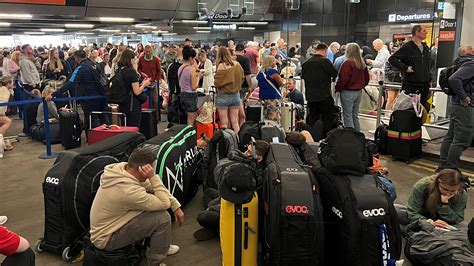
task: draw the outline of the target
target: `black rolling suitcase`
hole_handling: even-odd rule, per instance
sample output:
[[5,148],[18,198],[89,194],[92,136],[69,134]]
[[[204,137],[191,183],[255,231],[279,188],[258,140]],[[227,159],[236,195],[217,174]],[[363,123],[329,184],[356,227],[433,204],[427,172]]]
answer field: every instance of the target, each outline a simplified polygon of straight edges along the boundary
[[45,226],[44,237],[36,244],[37,251],[49,251],[61,255],[67,262],[80,251],[75,248],[87,231],[90,225],[89,215],[92,203],[99,186],[100,177],[105,166],[114,163],[127,161],[129,155],[137,146],[145,141],[143,134],[132,132],[125,132],[93,145],[89,145],[76,149],[61,152],[50,170],[46,174],[43,184],[45,219]]
[[247,106],[245,110],[246,116],[246,121],[250,121],[258,123],[264,120],[263,111],[263,107],[261,104],[257,104],[255,105],[251,105]]
[[312,172],[302,167],[303,164],[293,148],[283,143],[272,143],[267,159],[267,167],[263,189],[264,229],[264,237],[263,241],[264,257],[268,265],[323,265],[324,239],[323,213],[318,183]]
[[158,134],[157,127],[157,114],[155,109],[142,109],[141,118],[140,128],[140,132],[144,135],[147,140],[152,138],[156,136]]
[[393,159],[408,162],[415,157],[420,157],[422,154],[422,133],[421,129],[422,123],[422,118],[417,116],[417,113],[413,110],[398,110],[392,113],[388,129],[388,152],[392,155]]
[[77,111],[69,110],[58,110],[59,116],[60,134],[62,147],[63,146],[66,150],[80,147],[81,145],[82,124],[79,115]]

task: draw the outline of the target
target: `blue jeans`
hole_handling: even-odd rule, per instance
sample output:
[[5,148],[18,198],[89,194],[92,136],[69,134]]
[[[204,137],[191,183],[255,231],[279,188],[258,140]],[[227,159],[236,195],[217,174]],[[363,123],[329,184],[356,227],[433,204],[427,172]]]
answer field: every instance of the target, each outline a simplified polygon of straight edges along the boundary
[[361,100],[362,90],[357,91],[353,91],[343,90],[340,94],[341,103],[343,111],[344,126],[348,128],[352,128],[356,130],[356,131],[360,131],[360,126],[358,114],[359,112],[359,107]]
[[440,151],[440,161],[439,168],[457,168],[461,156],[464,150],[470,147],[474,133],[474,107],[465,107],[460,105],[450,104],[450,120],[448,132],[443,141]]

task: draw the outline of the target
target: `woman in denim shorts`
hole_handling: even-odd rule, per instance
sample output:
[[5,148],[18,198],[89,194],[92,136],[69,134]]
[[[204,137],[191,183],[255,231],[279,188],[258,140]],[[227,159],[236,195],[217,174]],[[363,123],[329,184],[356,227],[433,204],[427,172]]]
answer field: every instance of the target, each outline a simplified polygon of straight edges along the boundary
[[215,77],[214,84],[217,89],[216,105],[221,124],[220,123],[221,128],[228,128],[230,125],[237,134],[239,132],[240,128],[238,115],[241,102],[239,93],[244,77],[244,73],[242,68],[238,62],[232,60],[231,55],[228,49],[222,46],[218,51],[217,60],[216,58],[217,71]]
[[181,89],[180,98],[180,103],[184,110],[187,114],[187,125],[194,125],[196,117],[196,113],[198,109],[197,102],[198,104],[198,97],[196,91],[199,84],[199,80],[202,78],[202,74],[197,70],[197,64],[195,60],[196,54],[195,50],[189,46],[185,46],[183,49],[183,58],[184,62],[183,65],[179,68],[178,73],[179,84]]

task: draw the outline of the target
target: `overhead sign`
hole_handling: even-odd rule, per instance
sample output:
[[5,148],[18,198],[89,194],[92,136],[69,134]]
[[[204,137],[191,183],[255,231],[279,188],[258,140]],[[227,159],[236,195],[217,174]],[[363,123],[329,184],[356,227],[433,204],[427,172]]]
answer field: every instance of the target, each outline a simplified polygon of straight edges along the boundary
[[438,38],[439,43],[438,44],[438,48],[437,59],[436,63],[438,68],[450,66],[455,58],[456,44],[457,21],[454,19],[440,19],[440,26]]
[[237,15],[237,16],[230,14],[230,15],[227,13],[216,13],[212,15],[209,15],[209,18],[215,20],[236,20],[240,19],[242,15],[240,14]]
[[217,25],[214,25],[211,27],[215,30],[236,30],[237,28],[236,24],[220,25],[221,24]]
[[434,14],[432,10],[425,10],[427,11],[422,11],[404,12],[389,14],[388,18],[388,22],[396,23],[397,22],[412,22],[425,21],[429,21],[433,20],[434,16]]

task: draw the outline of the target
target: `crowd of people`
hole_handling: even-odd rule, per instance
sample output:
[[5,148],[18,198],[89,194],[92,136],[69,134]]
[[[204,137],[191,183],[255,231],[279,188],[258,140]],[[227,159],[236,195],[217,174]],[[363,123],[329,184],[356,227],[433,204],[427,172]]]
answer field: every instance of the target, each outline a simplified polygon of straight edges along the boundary
[[[328,122],[338,110],[331,86],[335,81],[335,92],[339,93],[344,126],[360,131],[359,107],[364,90],[378,69],[384,73],[383,80],[390,82],[401,82],[403,92],[421,94],[421,104],[429,111],[430,88],[434,83],[432,54],[437,52],[436,41],[430,49],[423,41],[426,37],[426,28],[417,25],[412,28],[412,36],[400,48],[376,38],[373,42],[373,49],[353,43],[342,45],[336,42],[328,44],[315,40],[304,54],[300,43],[290,49],[283,38],[274,43],[265,40],[261,45],[252,41],[242,44],[230,39],[226,45],[200,46],[187,39],[181,44],[163,44],[157,48],[151,44],[138,44],[134,49],[123,44],[115,45],[106,42],[101,46],[62,47],[34,48],[28,44],[2,51],[0,90],[0,102],[10,101],[17,81],[31,95],[41,96],[55,109],[52,99],[68,95],[107,96],[107,87],[101,79],[122,84],[129,93],[119,101],[119,112],[126,113],[128,125],[140,127],[143,98],[146,89],[152,92],[153,104],[159,109],[164,100],[159,93],[160,84],[166,83],[170,96],[168,106],[168,123],[180,122],[181,110],[185,113],[185,124],[195,125],[199,108],[198,93],[216,91],[215,102],[221,129],[229,128],[238,133],[245,120],[245,103],[258,87],[258,97],[263,106],[264,119],[279,123],[281,118],[281,104],[285,99],[307,107],[306,123],[311,127],[318,121]],[[178,252],[179,247],[171,244],[171,219],[166,210],[171,208],[179,225],[184,222],[184,216],[179,203],[169,192],[154,172],[155,155],[140,148],[130,155],[128,162],[107,166],[91,211],[91,241],[97,248],[112,251],[146,237],[151,237],[147,258],[153,263],[161,263],[167,256]],[[474,124],[474,112],[472,101],[472,81],[474,73],[474,53],[471,46],[462,46],[456,63],[460,68],[450,79],[455,95],[451,103],[451,121],[449,130],[441,149],[441,160],[437,175],[420,180],[413,188],[405,215],[409,221],[425,219],[438,228],[463,222],[467,195],[464,190],[457,167],[461,154],[471,143]],[[0,252],[8,256],[20,253],[28,260],[35,258],[24,239],[0,226]],[[6,115],[7,107],[0,107],[0,152],[13,149],[12,144],[2,139],[13,121]],[[89,126],[89,114],[94,111],[106,111],[107,98],[82,101],[86,130]],[[386,109],[391,109],[398,90],[387,89]],[[107,116],[92,115],[91,127],[109,123]],[[60,88],[46,88],[44,80],[58,81],[65,80]],[[296,86],[295,76],[301,76],[305,85],[304,95]],[[259,162],[264,161],[264,152],[259,152]]]

